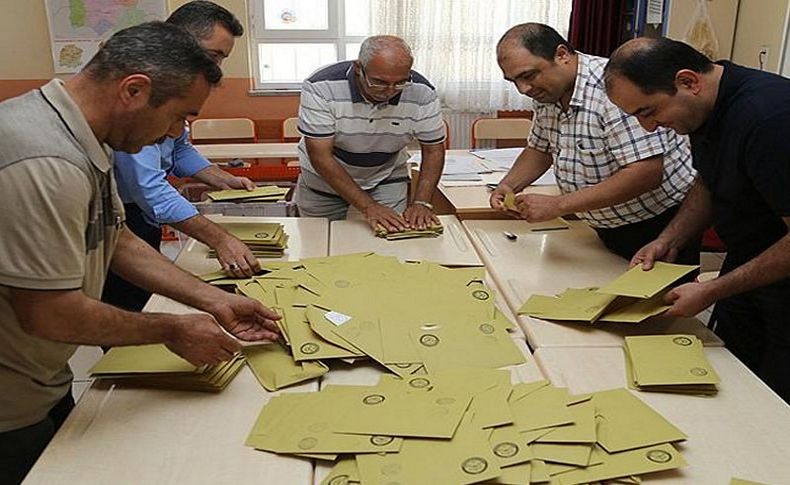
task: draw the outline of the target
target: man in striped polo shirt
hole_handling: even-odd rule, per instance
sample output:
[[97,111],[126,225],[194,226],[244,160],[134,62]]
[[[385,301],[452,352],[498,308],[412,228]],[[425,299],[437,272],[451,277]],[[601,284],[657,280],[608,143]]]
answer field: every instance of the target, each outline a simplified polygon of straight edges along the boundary
[[[686,139],[669,130],[661,129],[651,133],[642,128],[637,119],[621,111],[606,96],[603,73],[606,59],[578,53],[551,27],[533,22],[512,27],[502,38],[497,47],[498,61],[506,79],[514,83],[519,91],[535,101],[533,123],[527,146],[490,198],[492,207],[504,210],[503,201],[506,192],[522,190],[552,166],[562,195],[523,194],[516,197],[521,217],[531,222],[538,222],[573,213],[588,223],[612,252],[630,260],[637,251],[657,236],[671,220],[694,181],[695,172],[691,165],[691,153]],[[677,263],[697,264],[699,260],[699,235],[696,242],[686,246],[676,258]]]
[[[320,69],[303,82],[298,127],[303,137],[299,145],[301,173],[295,197],[301,215],[336,220],[345,218],[351,206],[363,215],[373,229],[380,225],[389,231],[424,227],[438,222],[430,202],[444,165],[445,127],[441,117],[440,106],[434,87],[420,74],[411,70],[413,59],[410,48],[402,39],[392,36],[374,36],[363,41],[358,60],[341,62]],[[407,204],[408,175],[406,145],[415,139],[419,141],[422,154],[421,175],[411,201]]]

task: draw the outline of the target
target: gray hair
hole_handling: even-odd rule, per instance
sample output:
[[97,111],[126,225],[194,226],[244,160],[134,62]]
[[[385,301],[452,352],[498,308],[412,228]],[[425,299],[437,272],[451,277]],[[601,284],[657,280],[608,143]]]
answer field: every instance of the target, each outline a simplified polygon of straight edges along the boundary
[[383,52],[387,52],[394,53],[399,50],[409,61],[410,66],[413,62],[413,56],[410,46],[402,39],[398,37],[389,35],[378,35],[366,38],[361,45],[359,53],[358,60],[362,67],[366,67],[373,57]]
[[152,90],[149,104],[154,107],[160,106],[168,100],[179,96],[193,84],[198,75],[202,75],[210,85],[217,85],[222,77],[222,72],[213,59],[206,53],[193,36],[180,27],[164,22],[148,22],[121,30],[108,39],[82,71],[90,78],[99,81],[120,79],[133,74],[143,74],[149,77],[152,83]]

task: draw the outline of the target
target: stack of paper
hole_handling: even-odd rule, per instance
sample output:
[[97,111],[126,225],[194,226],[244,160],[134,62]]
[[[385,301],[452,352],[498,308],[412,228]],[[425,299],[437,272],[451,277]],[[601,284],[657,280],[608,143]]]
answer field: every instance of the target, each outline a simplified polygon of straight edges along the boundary
[[712,395],[717,393],[717,385],[720,380],[705,355],[702,342],[694,335],[654,335],[625,337],[625,353],[629,387],[643,391],[668,392],[678,393]]
[[240,370],[244,363],[244,358],[241,354],[228,361],[217,365],[196,367],[168,350],[163,344],[138,346],[114,347],[99,360],[90,371],[92,377],[101,378],[121,379],[125,384],[137,386],[184,390],[217,392],[223,390]]
[[389,240],[397,240],[419,238],[433,238],[437,237],[443,233],[443,227],[440,223],[424,228],[426,229],[407,229],[395,232],[389,232],[381,226],[378,226],[375,231],[376,236],[382,238]]
[[325,371],[325,363],[333,359],[352,362],[358,359],[371,359],[395,375],[408,376],[416,372],[439,372],[459,366],[492,369],[524,363],[525,358],[508,333],[514,325],[496,310],[492,293],[483,282],[484,268],[447,268],[433,263],[417,262],[401,263],[395,258],[366,253],[305,260],[281,266],[264,275],[242,280],[214,280],[212,284],[234,284],[236,291],[276,309],[283,317],[279,322],[288,350],[275,348],[257,349],[262,367],[283,368],[281,375],[299,376],[299,380],[276,377],[259,377],[265,388],[272,390],[319,375]]
[[208,197],[213,201],[257,202],[279,202],[284,200],[289,190],[288,188],[283,188],[276,186],[260,186],[251,191],[240,189],[225,190],[209,192]]
[[671,443],[684,440],[687,436],[623,388],[582,396],[570,396],[565,389],[552,387],[547,381],[511,385],[508,371],[459,368],[453,371],[404,377],[383,376],[377,386],[329,386],[317,393],[285,394],[272,398],[262,410],[245,443],[260,450],[337,462],[322,484],[348,483],[457,484],[488,483],[510,484],[551,483],[569,485],[634,476],[681,467],[686,463]]
[[695,270],[696,266],[656,262],[654,268],[646,272],[640,266],[636,266],[603,287],[595,288],[568,289],[557,296],[532,295],[519,310],[519,314],[525,314],[540,319],[597,322],[637,323],[666,311],[670,306],[663,301],[666,288],[685,275]]
[[[259,258],[276,257],[282,257],[287,246],[288,236],[284,230],[284,226],[279,223],[221,223],[220,225],[234,236],[246,244],[250,249],[255,257]],[[216,258],[216,251],[212,248],[209,252],[209,258]]]

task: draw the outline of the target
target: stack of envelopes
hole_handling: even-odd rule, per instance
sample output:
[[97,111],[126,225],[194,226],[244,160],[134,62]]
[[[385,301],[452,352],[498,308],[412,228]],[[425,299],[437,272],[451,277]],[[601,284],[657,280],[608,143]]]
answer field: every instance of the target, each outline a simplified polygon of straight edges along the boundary
[[544,483],[571,485],[620,478],[638,481],[637,475],[678,468],[686,463],[671,443],[686,439],[686,435],[624,388],[575,397],[545,381],[512,385],[509,371],[484,369],[457,369],[452,371],[401,378],[385,374],[376,386],[326,386],[321,392],[282,394],[272,398],[262,410],[245,443],[259,450],[336,462],[323,484],[339,483],[432,485],[438,483],[467,484],[478,483],[517,484]]
[[257,186],[254,190],[250,191],[243,189],[234,189],[209,192],[208,197],[213,201],[255,202],[279,202],[284,200],[289,190],[288,188],[283,188],[276,186]]
[[389,240],[397,240],[419,238],[433,238],[437,237],[443,233],[443,226],[440,224],[435,224],[422,229],[406,229],[394,232],[389,232],[381,226],[378,226],[375,231],[376,236],[382,238]]
[[[256,258],[279,257],[283,256],[284,252],[287,247],[288,237],[284,230],[284,226],[280,223],[245,223],[221,223],[220,225],[230,233],[248,246]],[[210,248],[209,255],[210,258],[216,258],[216,251]]]
[[625,353],[629,387],[643,391],[667,392],[693,394],[713,395],[718,391],[716,385],[721,381],[705,355],[702,342],[695,335],[653,335],[651,336],[635,336],[625,337]]
[[397,258],[367,253],[311,259],[283,264],[264,275],[242,280],[222,279],[211,282],[218,285],[235,284],[236,291],[277,310],[283,317],[279,322],[288,351],[258,350],[260,366],[285,377],[262,379],[265,388],[274,390],[298,381],[294,376],[309,378],[320,374],[329,360],[338,359],[348,363],[360,359],[371,359],[392,373],[401,376],[410,376],[416,373],[439,372],[459,366],[492,369],[524,363],[525,358],[508,333],[514,325],[495,308],[493,292],[483,284],[484,268],[447,268],[434,263],[417,262],[401,263]]
[[570,288],[557,296],[532,295],[519,310],[518,314],[525,314],[540,319],[595,322],[637,323],[666,311],[670,306],[665,303],[664,296],[669,286],[674,282],[699,267],[695,266],[656,262],[654,268],[646,272],[639,266],[635,266],[614,280],[600,288]]
[[244,357],[240,354],[228,361],[212,366],[195,366],[171,352],[162,343],[138,346],[114,347],[97,362],[90,371],[92,377],[118,379],[129,385],[171,389],[216,392],[223,390],[236,375],[244,364]]

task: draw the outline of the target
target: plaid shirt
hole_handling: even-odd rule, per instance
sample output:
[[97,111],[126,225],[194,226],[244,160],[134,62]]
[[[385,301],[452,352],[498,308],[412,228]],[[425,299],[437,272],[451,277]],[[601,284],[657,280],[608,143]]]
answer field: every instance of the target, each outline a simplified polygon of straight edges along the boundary
[[682,202],[696,175],[691,163],[691,154],[687,139],[670,130],[660,128],[652,133],[645,131],[635,118],[623,112],[609,100],[605,92],[603,72],[607,59],[580,54],[578,56],[578,71],[574,91],[566,113],[558,104],[535,103],[535,114],[527,146],[553,155],[553,167],[558,186],[563,193],[573,192],[602,182],[628,164],[663,154],[664,176],[660,186],[633,199],[610,207],[583,212],[576,215],[595,228],[612,228],[649,219]]

